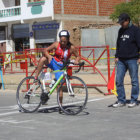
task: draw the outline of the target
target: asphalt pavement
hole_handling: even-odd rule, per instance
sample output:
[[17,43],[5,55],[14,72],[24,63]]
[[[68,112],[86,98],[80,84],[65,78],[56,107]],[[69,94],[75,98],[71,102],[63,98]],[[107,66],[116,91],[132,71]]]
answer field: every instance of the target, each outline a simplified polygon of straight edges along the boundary
[[0,93],[0,140],[45,140],[43,139],[50,140],[108,140],[140,140],[140,106],[133,108],[128,108],[127,106],[120,108],[115,109],[109,106],[116,101],[116,97],[112,95],[108,96],[90,94],[89,97],[88,103],[84,111],[79,114],[75,116],[71,116],[63,114],[59,114],[57,104],[55,100],[55,97],[51,104],[51,100],[47,103],[49,104],[41,107],[44,107],[35,113],[22,113],[18,111],[18,107],[16,103],[16,95],[14,90],[7,90],[5,91],[1,90]]

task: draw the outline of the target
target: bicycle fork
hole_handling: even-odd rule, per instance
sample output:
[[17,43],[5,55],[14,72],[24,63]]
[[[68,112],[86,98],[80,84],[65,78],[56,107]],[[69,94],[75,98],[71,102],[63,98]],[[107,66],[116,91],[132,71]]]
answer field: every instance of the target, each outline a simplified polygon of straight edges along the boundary
[[69,82],[67,75],[66,78],[66,85],[68,90],[69,96],[74,96],[74,94],[70,81]]

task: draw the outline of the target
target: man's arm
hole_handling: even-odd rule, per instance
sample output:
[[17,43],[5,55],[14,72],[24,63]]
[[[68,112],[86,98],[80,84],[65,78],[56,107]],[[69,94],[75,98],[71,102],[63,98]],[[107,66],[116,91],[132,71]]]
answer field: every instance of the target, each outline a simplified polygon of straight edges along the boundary
[[118,54],[119,44],[120,33],[120,29],[119,28],[118,35],[116,43],[116,49],[115,58],[118,58]]
[[136,36],[135,34],[136,41],[139,51],[139,56],[138,63],[140,63],[140,30],[139,27],[137,31],[136,32]]
[[116,47],[115,60],[116,64],[117,63],[119,59],[118,60],[118,55],[119,43],[120,31],[120,30],[119,28],[118,35],[116,43]]

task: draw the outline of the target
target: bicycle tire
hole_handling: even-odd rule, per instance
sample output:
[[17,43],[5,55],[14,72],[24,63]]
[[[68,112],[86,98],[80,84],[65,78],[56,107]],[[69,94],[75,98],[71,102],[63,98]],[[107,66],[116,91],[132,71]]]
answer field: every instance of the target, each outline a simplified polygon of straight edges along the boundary
[[31,113],[37,111],[41,104],[41,102],[40,97],[42,93],[42,89],[40,81],[38,80],[35,81],[35,78],[32,76],[28,76],[30,77],[25,77],[19,84],[17,89],[16,96],[17,103],[19,107],[22,112]]
[[[66,85],[66,80],[63,81],[58,89],[57,96],[57,100],[58,104],[62,111],[68,115],[75,115],[79,113],[85,108],[88,98],[88,90],[86,85],[82,79],[78,77],[74,76],[73,76],[69,77],[69,78],[72,88],[73,92],[74,90],[74,95],[69,95],[67,86]],[[60,93],[61,89],[63,92],[63,98],[62,103],[60,103],[61,101],[60,102],[61,91]],[[76,92],[77,91],[79,92]]]

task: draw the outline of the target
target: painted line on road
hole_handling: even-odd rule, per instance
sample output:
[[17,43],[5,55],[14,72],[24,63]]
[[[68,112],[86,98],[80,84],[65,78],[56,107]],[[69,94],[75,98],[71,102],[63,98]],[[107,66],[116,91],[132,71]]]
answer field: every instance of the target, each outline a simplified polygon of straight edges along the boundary
[[35,120],[27,120],[23,121],[11,120],[6,120],[0,119],[0,123],[10,123],[14,124],[25,123],[30,122]]
[[[106,99],[113,98],[111,96],[109,97],[103,98],[91,99],[87,101],[88,103],[92,102],[99,101]],[[59,107],[58,105],[53,105],[55,106],[44,107],[40,107],[39,110],[45,109],[49,109]],[[68,104],[63,104],[66,105],[74,105],[76,103],[70,103]],[[83,103],[83,101],[78,101],[80,102],[75,102],[78,103]]]
[[8,111],[12,110],[16,110],[20,107],[18,105],[14,105],[12,106],[6,106],[0,107],[0,111],[3,110],[10,110]]
[[14,111],[12,112],[0,113],[0,116],[7,116],[19,113],[19,111]]
[[[19,111],[14,111],[12,112],[0,113],[0,117],[3,116],[7,116],[20,113]],[[91,102],[99,101],[107,99],[112,98],[112,96],[103,98],[92,99],[88,100],[88,103]],[[47,109],[51,108],[58,107],[58,105],[53,105],[55,106],[44,107],[40,107],[39,110],[43,109]]]
[[110,96],[110,97],[103,98],[91,99],[87,101],[89,102],[100,101],[105,99],[109,99],[113,97],[114,96]]

